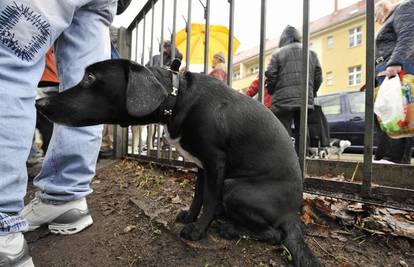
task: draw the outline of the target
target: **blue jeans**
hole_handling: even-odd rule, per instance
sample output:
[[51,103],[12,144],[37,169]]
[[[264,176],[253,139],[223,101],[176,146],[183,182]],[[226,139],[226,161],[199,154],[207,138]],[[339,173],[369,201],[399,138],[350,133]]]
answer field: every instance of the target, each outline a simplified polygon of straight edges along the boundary
[[[110,45],[109,28],[116,10],[117,0],[73,0],[69,1],[51,0],[0,0],[0,7],[0,186],[0,234],[25,230],[25,221],[17,217],[24,205],[23,201],[27,187],[27,175],[25,163],[30,151],[35,125],[35,109],[34,104],[37,85],[45,66],[45,54],[50,46],[55,45],[55,54],[60,81],[60,90],[64,90],[77,84],[83,77],[85,67],[93,63],[110,58]],[[91,193],[90,182],[94,175],[101,139],[102,126],[72,128],[54,124],[54,130],[41,172],[35,179],[34,183],[41,191],[40,197],[44,201],[57,204],[79,199]]]

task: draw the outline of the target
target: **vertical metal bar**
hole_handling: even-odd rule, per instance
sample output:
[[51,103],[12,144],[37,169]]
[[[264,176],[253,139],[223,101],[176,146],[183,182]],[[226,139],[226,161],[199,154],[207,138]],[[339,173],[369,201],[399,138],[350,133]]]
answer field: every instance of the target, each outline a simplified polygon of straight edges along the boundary
[[174,0],[173,7],[173,23],[172,30],[171,43],[172,47],[171,56],[173,60],[176,56],[176,48],[175,50],[176,44],[176,25],[177,7],[177,0]]
[[259,65],[259,84],[258,99],[262,104],[263,102],[264,79],[264,61],[266,36],[266,0],[262,0],[261,3],[261,12],[260,33],[260,44]]
[[[154,5],[154,1],[152,1],[151,4],[151,27],[150,42],[149,61],[149,65],[153,67],[153,50],[154,30],[154,12],[155,14]],[[148,126],[147,124],[147,157],[151,157],[151,151],[153,148],[153,135],[155,128],[153,124],[149,124]]]
[[[146,15],[145,13],[143,18],[143,22],[142,47],[142,51],[141,64],[144,65],[145,63],[145,44],[146,26]],[[142,142],[141,138],[143,126],[138,126],[138,134],[139,138],[138,143],[138,154],[141,155],[142,149]]]
[[229,86],[231,87],[232,85],[232,79],[233,73],[232,69],[233,61],[233,45],[234,25],[234,10],[235,0],[228,0],[229,4],[230,4],[229,9],[230,7],[229,16],[229,31],[228,50],[228,58],[227,77],[227,81]]
[[144,65],[145,63],[144,59],[145,57],[145,44],[146,28],[146,14],[144,14],[143,23],[143,29],[142,46],[142,53],[141,64]]
[[[162,0],[161,15],[161,20],[160,47],[160,66],[163,66],[163,54],[164,48],[163,50],[164,37],[164,33],[165,13],[165,0]],[[157,151],[156,158],[159,159],[161,154],[161,129],[160,124],[157,124]]]
[[[139,51],[138,46],[138,33],[139,35],[138,28],[138,19],[135,24],[136,37],[135,40],[135,62],[138,62],[138,55]],[[134,133],[133,129],[140,126],[131,126],[131,138],[132,136],[131,145],[132,149],[131,154],[135,154],[135,148],[136,142]]]
[[[176,55],[175,56],[176,38],[176,23],[177,5],[177,0],[174,0],[173,13],[173,25],[171,41],[172,45],[172,52],[171,54],[173,59],[174,59]],[[172,157],[172,147],[169,143],[168,160],[171,161]]]
[[365,124],[364,147],[363,177],[362,184],[362,190],[361,194],[364,196],[369,196],[371,191],[372,169],[373,138],[374,113],[373,108],[374,98],[373,94],[374,90],[375,68],[375,49],[374,45],[375,38],[374,34],[375,29],[374,16],[374,10],[375,0],[367,0],[366,3],[366,74],[366,87],[365,92],[366,96],[365,101]]
[[136,32],[135,45],[135,60],[137,63],[138,59],[138,32],[139,34],[138,29],[138,21],[136,21],[135,28]]
[[188,0],[188,7],[187,24],[186,29],[187,33],[186,46],[186,68],[188,72],[190,69],[190,56],[191,34],[191,8],[192,0]]
[[210,31],[210,0],[206,0],[206,4],[204,12],[205,20],[205,41],[204,60],[204,74],[206,74],[208,73],[209,61],[209,57]]
[[154,30],[154,12],[155,14],[154,5],[154,1],[152,1],[151,6],[152,11],[151,24],[151,31],[150,48],[149,55],[150,59],[149,64],[150,62],[150,66],[153,66],[153,48]]
[[[303,56],[302,73],[303,77],[302,84],[302,107],[300,111],[300,124],[299,147],[299,159],[301,168],[303,175],[303,179],[305,176],[305,165],[307,128],[308,106],[309,66],[309,4],[309,0],[303,0],[303,47],[302,52]],[[299,140],[295,140],[296,143]]]

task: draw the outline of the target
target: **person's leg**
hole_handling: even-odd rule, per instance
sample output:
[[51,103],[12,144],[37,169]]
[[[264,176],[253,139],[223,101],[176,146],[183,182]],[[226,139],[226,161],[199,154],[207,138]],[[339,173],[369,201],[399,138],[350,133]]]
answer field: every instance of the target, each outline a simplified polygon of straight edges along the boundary
[[391,140],[389,136],[383,131],[381,130],[377,117],[375,116],[374,124],[374,128],[377,134],[378,145],[374,155],[374,160],[380,160],[384,159],[389,160],[391,159]]
[[[50,203],[64,203],[82,198],[91,193],[90,182],[95,173],[96,162],[101,142],[102,125],[87,127],[68,127],[55,124],[53,133],[45,159],[42,171],[35,179],[35,185],[41,189],[40,199]],[[64,90],[74,86],[83,78],[85,68],[90,64],[110,58],[110,50],[109,27],[116,9],[116,1],[96,0],[76,10],[70,27],[63,32],[57,41],[55,47],[55,53],[60,81],[60,89]]]
[[[23,206],[23,199],[26,193],[27,181],[26,163],[33,137],[35,124],[35,111],[34,104],[37,83],[43,71],[45,63],[45,53],[59,33],[59,28],[55,25],[64,26],[66,21],[70,21],[70,17],[65,17],[66,12],[70,14],[70,4],[62,4],[55,1],[49,1],[47,7],[38,0],[29,1],[11,0],[1,0],[0,5],[0,56],[1,60],[0,69],[0,159],[0,262],[13,266],[31,260],[21,232],[27,229],[28,225],[21,213]],[[53,15],[50,18],[48,14],[61,14],[60,18]]]
[[411,156],[412,150],[411,152],[412,146],[412,138],[403,138],[399,139],[391,139],[391,144],[390,161],[394,162],[395,163],[406,164],[410,164],[411,162]]
[[[41,173],[34,179],[34,183],[40,190],[33,201],[25,207],[23,213],[30,225],[30,230],[34,230],[43,224],[48,224],[50,229],[53,233],[66,234],[75,234],[93,223],[88,210],[85,197],[92,192],[90,183],[95,174],[96,163],[101,143],[102,125],[87,127],[71,127],[55,124],[53,134],[45,158]],[[61,90],[71,88],[82,80],[86,66],[110,58],[110,48],[109,27],[116,10],[116,0],[92,0],[75,10],[71,24],[59,37],[55,45],[55,54],[60,81]]]
[[278,111],[275,115],[279,120],[285,128],[290,136],[293,137],[292,128],[293,115],[291,112],[287,111]]

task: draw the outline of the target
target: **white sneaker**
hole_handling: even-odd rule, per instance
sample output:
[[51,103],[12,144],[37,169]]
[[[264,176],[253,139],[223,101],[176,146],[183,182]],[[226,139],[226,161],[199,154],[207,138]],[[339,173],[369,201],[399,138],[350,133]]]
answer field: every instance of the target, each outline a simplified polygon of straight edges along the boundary
[[32,259],[29,253],[29,249],[27,244],[22,233],[21,232],[17,233],[13,233],[2,236],[0,236],[0,267],[10,267],[8,266],[17,267],[34,267]]
[[383,159],[379,160],[372,160],[373,163],[384,164],[394,164],[396,163]]
[[89,226],[92,225],[93,221],[87,206],[86,199],[84,198],[59,205],[55,205],[44,203],[36,196],[29,204],[25,206],[22,212],[22,216],[26,219],[29,225],[29,231],[32,231],[38,228],[42,225],[47,224],[51,232],[57,234],[68,235],[77,233]]

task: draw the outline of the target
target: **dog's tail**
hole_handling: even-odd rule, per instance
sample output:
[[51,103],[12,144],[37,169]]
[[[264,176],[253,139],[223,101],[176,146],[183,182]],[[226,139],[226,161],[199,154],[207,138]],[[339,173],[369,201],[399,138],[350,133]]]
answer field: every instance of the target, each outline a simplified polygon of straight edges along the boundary
[[302,231],[300,222],[297,216],[292,217],[288,220],[281,224],[281,228],[284,233],[284,237],[282,243],[289,251],[292,257],[292,262],[295,267],[322,267],[324,266],[319,260],[313,253],[305,242]]

